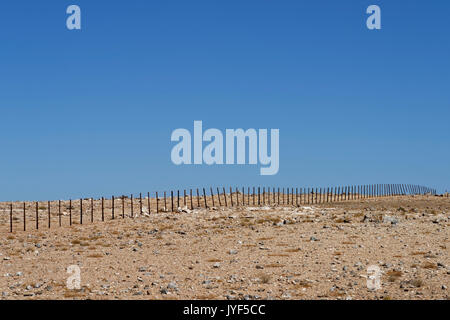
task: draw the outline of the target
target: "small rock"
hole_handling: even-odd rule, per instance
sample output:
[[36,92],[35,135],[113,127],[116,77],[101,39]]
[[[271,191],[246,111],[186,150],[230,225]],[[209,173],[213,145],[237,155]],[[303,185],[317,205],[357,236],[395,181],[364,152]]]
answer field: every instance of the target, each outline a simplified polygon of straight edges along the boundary
[[167,287],[169,289],[178,290],[177,284],[174,282],[170,282]]
[[383,222],[386,223],[392,223],[390,224],[395,225],[399,222],[398,221],[395,217],[388,216],[384,216],[383,218]]
[[168,290],[166,288],[162,288],[160,291],[161,294],[168,294]]

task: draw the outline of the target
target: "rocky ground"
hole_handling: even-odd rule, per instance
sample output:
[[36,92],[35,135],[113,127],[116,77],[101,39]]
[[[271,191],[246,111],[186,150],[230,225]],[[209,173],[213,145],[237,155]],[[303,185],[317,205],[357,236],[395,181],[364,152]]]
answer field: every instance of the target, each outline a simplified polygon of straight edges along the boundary
[[[7,218],[2,219],[0,254],[0,294],[2,299],[449,299],[450,261],[449,254],[450,198],[430,196],[403,196],[405,197],[359,200],[294,207],[249,207],[187,210],[179,213],[161,213],[135,217],[119,217],[113,220],[77,223],[69,227],[65,221],[61,228],[55,223],[47,230],[44,219],[39,230],[9,232]],[[381,271],[381,288],[373,291],[366,286],[369,266],[378,266]],[[66,271],[70,265],[80,266],[81,289],[69,289],[66,284],[71,274]],[[7,213],[7,204],[3,204],[3,218]]]

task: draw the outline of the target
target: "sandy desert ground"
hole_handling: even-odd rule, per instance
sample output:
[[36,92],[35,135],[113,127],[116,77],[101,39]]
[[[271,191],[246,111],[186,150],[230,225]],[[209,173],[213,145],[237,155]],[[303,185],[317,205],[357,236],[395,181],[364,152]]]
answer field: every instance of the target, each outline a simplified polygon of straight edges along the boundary
[[[65,211],[62,228],[55,221],[49,230],[44,217],[39,230],[33,230],[31,217],[28,231],[20,230],[20,211],[15,212],[15,232],[9,233],[7,203],[2,204],[0,259],[0,298],[5,299],[258,299],[449,299],[450,275],[449,241],[450,211],[450,198],[434,196],[400,196],[395,198],[381,198],[312,205],[219,208],[188,210],[178,213],[152,213],[131,218],[129,211],[123,219],[119,208],[116,219],[91,223],[88,217],[82,226],[77,221],[69,228]],[[370,290],[367,286],[367,267],[377,265],[382,271],[380,290]],[[81,271],[81,289],[67,289],[66,282],[70,275],[66,269],[71,265],[78,265]]]

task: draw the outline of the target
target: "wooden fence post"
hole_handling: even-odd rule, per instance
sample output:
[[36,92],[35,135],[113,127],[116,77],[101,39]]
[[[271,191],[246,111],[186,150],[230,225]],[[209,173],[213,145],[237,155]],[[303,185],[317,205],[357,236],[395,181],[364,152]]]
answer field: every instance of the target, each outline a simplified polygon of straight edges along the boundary
[[223,194],[225,203],[225,207],[228,207],[226,193],[224,186],[223,189]]
[[205,188],[203,188],[203,194],[204,198],[205,208],[208,208],[206,196]]
[[216,189],[217,193],[217,195],[219,203],[219,207],[221,207],[222,206],[221,201],[219,189],[220,188],[216,187],[217,191]]
[[197,187],[196,191],[197,195],[197,204],[200,209],[200,201],[199,190]]
[[164,190],[164,209],[165,213],[167,210],[168,212],[167,205],[166,190],[165,192]]
[[114,213],[115,209],[115,199],[113,195],[112,197],[111,203],[112,207],[112,211],[111,212],[112,216],[112,220],[116,219],[115,218],[115,211]]
[[51,209],[50,205],[51,205],[50,201],[48,201],[48,227],[50,230],[51,224]]
[[258,187],[258,206],[262,205],[261,204],[261,202],[260,199],[261,201],[260,196],[260,187]]
[[148,201],[147,199],[148,203],[148,212],[150,215],[151,211],[151,202],[150,193],[149,191],[147,195]]
[[215,207],[215,203],[214,199],[213,190],[211,186],[210,189],[210,190],[212,202],[212,206]]
[[[58,215],[59,225],[61,228],[62,223],[61,218],[61,200],[58,200]],[[24,208],[25,210],[25,205]],[[24,216],[25,218],[25,215]],[[24,230],[25,232],[25,229]]]
[[104,221],[104,197],[102,197],[101,200],[101,209],[102,217],[102,221]]
[[159,213],[159,198],[157,190],[155,193],[156,199],[156,213]]
[[232,189],[230,186],[230,197],[231,207],[233,207],[234,206],[233,201],[232,193]]
[[125,216],[125,199],[124,195],[121,196],[122,208],[122,217],[124,220]]
[[13,230],[13,216],[12,218],[13,214],[13,205],[14,204],[10,203],[10,231],[12,234]]
[[23,230],[26,231],[26,204],[27,203],[23,202],[23,222],[24,220]]
[[235,188],[236,192],[236,206],[239,206],[239,194],[238,196],[239,191],[237,187]]

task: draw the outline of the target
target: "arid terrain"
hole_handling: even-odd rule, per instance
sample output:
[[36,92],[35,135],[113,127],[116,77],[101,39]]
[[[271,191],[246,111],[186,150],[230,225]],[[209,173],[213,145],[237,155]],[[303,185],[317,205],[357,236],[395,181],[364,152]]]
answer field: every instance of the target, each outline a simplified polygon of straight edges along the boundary
[[[57,224],[57,217],[52,216],[52,225],[49,230],[44,212],[39,230],[34,230],[31,216],[26,231],[21,230],[20,211],[15,209],[14,232],[9,232],[8,204],[1,203],[0,294],[1,299],[445,299],[449,299],[450,275],[450,198],[435,196],[401,196],[392,198],[380,198],[298,206],[261,206],[184,210],[177,213],[134,214],[133,219],[127,209],[125,219],[119,206],[114,221],[109,216],[100,222],[97,214],[92,224],[88,213],[82,226],[76,217],[69,228],[65,211],[61,228]],[[367,268],[374,265],[381,269],[381,288],[377,290],[367,288]],[[66,270],[71,265],[78,265],[81,271],[81,289],[67,289],[66,282],[71,275]],[[74,203],[73,212],[79,212],[78,203]]]

